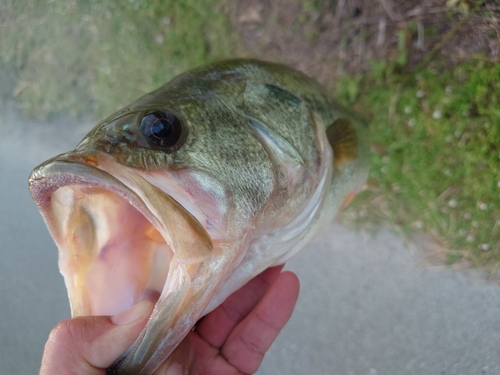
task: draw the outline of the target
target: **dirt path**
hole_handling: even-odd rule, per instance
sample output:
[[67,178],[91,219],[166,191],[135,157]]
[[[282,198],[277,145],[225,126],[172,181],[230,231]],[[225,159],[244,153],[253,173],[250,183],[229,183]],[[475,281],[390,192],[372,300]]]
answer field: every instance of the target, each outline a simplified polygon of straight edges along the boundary
[[[353,73],[365,71],[372,59],[406,59],[408,68],[412,68],[442,40],[443,36],[466,17],[459,7],[450,8],[445,0],[349,0],[312,0],[308,1],[290,0],[240,0],[231,6],[232,25],[241,38],[247,50],[251,55],[286,63],[308,73],[324,83],[329,84],[335,76],[345,71]],[[465,59],[480,57],[500,61],[500,2],[488,0],[477,11],[470,15],[466,21],[447,43],[440,49],[437,58],[453,64]],[[472,0],[459,0],[463,4],[472,3]]]

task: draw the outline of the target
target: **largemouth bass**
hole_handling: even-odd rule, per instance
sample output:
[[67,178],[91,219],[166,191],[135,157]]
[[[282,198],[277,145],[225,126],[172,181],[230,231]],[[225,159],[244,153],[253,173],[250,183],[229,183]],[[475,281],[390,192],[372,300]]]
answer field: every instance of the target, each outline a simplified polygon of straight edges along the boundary
[[244,59],[219,62],[187,72],[107,118],[90,131],[74,150],[54,157],[35,168],[29,179],[30,191],[59,250],[59,266],[67,287],[72,316],[118,314],[146,298],[156,303],[147,325],[135,343],[114,366],[111,372],[119,374],[152,374],[172,352],[199,319],[222,303],[228,296],[266,268],[284,263],[298,252],[363,186],[367,177],[369,153],[367,125],[336,102],[321,85],[307,76],[283,65]]

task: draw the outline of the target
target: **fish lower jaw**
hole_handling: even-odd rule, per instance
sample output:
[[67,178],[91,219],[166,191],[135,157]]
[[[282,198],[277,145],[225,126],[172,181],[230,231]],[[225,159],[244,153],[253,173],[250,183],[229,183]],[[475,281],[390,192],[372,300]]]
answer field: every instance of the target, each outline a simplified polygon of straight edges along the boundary
[[60,268],[67,285],[73,316],[86,315],[115,315],[144,300],[149,300],[156,303],[161,295],[166,283],[171,263],[175,256],[171,247],[156,227],[135,207],[120,194],[100,187],[76,184],[63,186],[53,192],[51,199],[54,235],[60,251]]

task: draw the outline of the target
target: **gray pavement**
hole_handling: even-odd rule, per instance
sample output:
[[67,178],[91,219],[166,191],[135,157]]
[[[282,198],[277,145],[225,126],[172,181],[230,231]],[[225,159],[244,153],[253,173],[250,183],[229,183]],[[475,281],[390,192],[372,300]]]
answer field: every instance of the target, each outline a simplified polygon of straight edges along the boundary
[[[418,257],[395,235],[383,230],[374,236],[362,232],[358,233],[333,224],[286,266],[301,279],[301,294],[294,314],[264,360],[258,375],[300,375],[304,374],[361,375],[486,375],[500,375],[500,287],[445,269],[434,270],[419,266]],[[18,119],[11,115],[5,115],[0,125],[0,256],[0,374],[37,374],[44,344],[51,329],[59,320],[69,317],[69,309],[62,277],[58,274],[56,249],[27,190],[27,178],[32,168],[49,157],[73,147],[85,132],[84,126],[76,127],[69,121],[60,120],[55,125],[43,126]]]

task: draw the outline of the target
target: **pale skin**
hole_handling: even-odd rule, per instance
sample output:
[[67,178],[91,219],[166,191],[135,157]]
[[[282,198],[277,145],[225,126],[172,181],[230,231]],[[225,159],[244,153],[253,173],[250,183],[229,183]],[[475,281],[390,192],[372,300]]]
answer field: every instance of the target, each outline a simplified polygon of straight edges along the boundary
[[[298,297],[299,282],[295,274],[289,271],[281,272],[283,265],[267,269],[229,297],[223,304],[199,321],[196,327],[188,336],[190,347],[189,375],[241,375],[255,373],[259,367],[265,354],[290,317]],[[146,324],[153,307],[151,302],[145,301],[114,317],[106,316],[91,316],[74,318],[60,322],[52,331],[46,344],[41,366],[40,375],[76,374],[81,375],[106,375],[106,369],[132,344]],[[179,375],[184,373],[179,365],[166,362],[156,371],[155,375]]]

